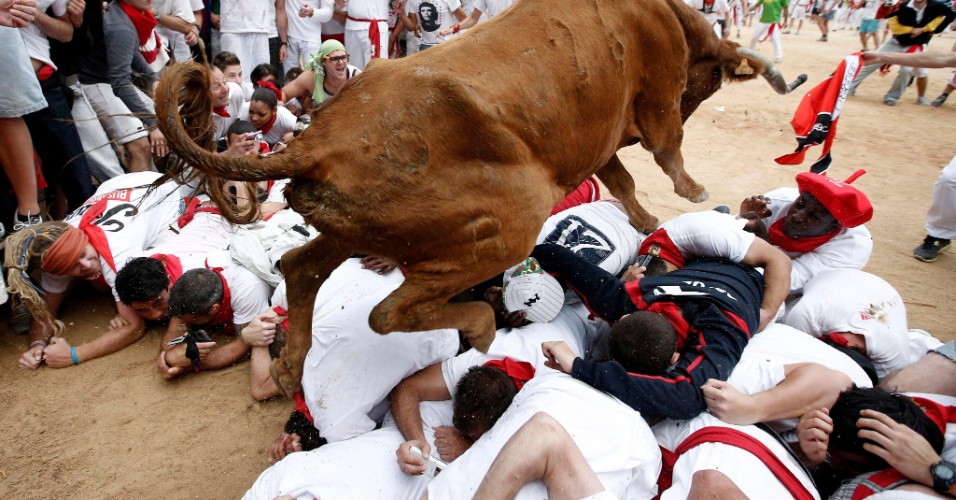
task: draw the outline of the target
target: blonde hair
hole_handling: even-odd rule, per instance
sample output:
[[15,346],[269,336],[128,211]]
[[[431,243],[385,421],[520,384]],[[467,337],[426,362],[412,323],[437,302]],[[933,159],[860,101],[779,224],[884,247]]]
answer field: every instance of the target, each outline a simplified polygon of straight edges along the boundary
[[30,268],[39,269],[47,251],[58,238],[65,233],[69,226],[66,222],[50,221],[38,225],[25,228],[7,237],[5,241],[5,249],[4,266],[8,268],[7,289],[15,298],[24,304],[38,322],[51,324],[55,335],[60,336],[65,329],[65,325],[50,313],[42,296],[43,292],[33,282],[29,275]]

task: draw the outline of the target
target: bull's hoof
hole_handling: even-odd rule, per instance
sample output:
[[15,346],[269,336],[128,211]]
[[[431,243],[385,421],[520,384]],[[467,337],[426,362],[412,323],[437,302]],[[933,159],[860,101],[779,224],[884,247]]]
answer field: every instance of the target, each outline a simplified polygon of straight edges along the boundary
[[655,231],[659,226],[659,219],[656,217],[648,215],[648,216],[637,223],[631,223],[640,233],[649,234]]
[[270,374],[277,387],[288,397],[290,398],[301,389],[301,367],[297,370],[292,368],[288,362],[282,358],[278,358],[273,360],[270,366]]
[[688,197],[689,200],[694,203],[700,203],[705,201],[709,198],[709,194],[706,190],[702,190],[701,193],[696,196],[690,197]]
[[483,335],[479,334],[471,336],[466,336],[470,345],[482,353],[487,353],[488,349],[495,338],[495,330],[491,329],[488,333]]

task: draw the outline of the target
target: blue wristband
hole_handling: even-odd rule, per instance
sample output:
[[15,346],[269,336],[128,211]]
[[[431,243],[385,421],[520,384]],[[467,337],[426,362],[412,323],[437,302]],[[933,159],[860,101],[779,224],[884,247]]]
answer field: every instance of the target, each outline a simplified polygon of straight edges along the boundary
[[79,362],[76,351],[76,347],[72,345],[71,350],[71,355],[72,361],[74,365],[78,365],[80,363]]

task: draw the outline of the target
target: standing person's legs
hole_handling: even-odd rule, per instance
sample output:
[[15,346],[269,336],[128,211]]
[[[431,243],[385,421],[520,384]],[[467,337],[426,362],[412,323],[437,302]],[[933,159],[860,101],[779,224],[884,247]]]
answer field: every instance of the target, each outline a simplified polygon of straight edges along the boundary
[[775,62],[780,62],[783,60],[782,39],[781,41],[780,31],[779,27],[774,27],[771,35],[771,39],[773,43],[774,48],[774,52]]
[[757,45],[760,41],[760,39],[764,36],[771,25],[769,24],[758,22],[756,27],[754,29],[750,42],[749,49],[756,49]]
[[[271,38],[267,36],[268,57],[267,62],[277,69],[283,67],[284,61],[280,60],[281,39],[277,36]],[[251,76],[251,70],[260,63],[258,62],[248,70]],[[284,72],[279,77],[284,76]],[[287,53],[287,61],[288,59],[288,51]],[[281,84],[281,78],[279,83]]]
[[[134,116],[124,102],[114,95],[111,85],[105,84],[81,85],[83,91],[100,120],[109,137],[118,144],[126,148],[129,158],[129,172],[147,171],[153,169],[151,148],[147,137],[148,131],[140,119]],[[153,101],[137,89],[137,94],[142,102],[149,108],[153,108]]]
[[124,172],[112,147],[112,143],[82,87],[79,83],[69,86],[76,96],[73,103],[72,114],[87,160],[90,172],[100,183]]
[[[346,26],[345,35],[345,46],[346,50],[349,54],[349,63],[363,71],[370,58],[371,44],[368,34],[368,23],[360,22],[355,22],[356,27]],[[350,19],[347,24],[354,23]]]
[[309,56],[302,50],[304,47],[305,41],[289,36],[287,40],[287,56],[281,67],[284,74],[294,67],[300,67],[300,56],[303,60]]
[[[27,114],[39,111],[48,106],[34,73],[19,31],[13,28],[0,27],[0,67],[3,71],[4,84],[0,86],[0,164],[12,186],[17,202],[17,215],[29,224],[42,222],[37,197],[36,170],[33,151],[28,145],[32,144],[30,133],[22,117]],[[7,232],[14,230],[17,222],[15,217],[13,227],[7,227]],[[8,214],[2,214],[0,220],[7,220]]]
[[214,58],[222,51],[221,46],[221,34],[218,29],[210,28],[210,61]]
[[941,171],[932,191],[932,202],[926,216],[926,226],[927,236],[922,244],[914,250],[914,257],[927,263],[935,261],[939,254],[950,246],[952,239],[956,238],[956,157],[954,157],[948,165]]
[[917,81],[918,97],[918,103],[925,105],[929,104],[924,95],[926,90],[928,71],[924,68],[914,68],[905,66],[901,66],[898,75],[890,89],[884,97],[884,104],[892,105],[901,98],[903,94],[915,76]]
[[[853,95],[860,83],[881,66],[881,64],[871,64],[863,67],[851,84],[849,91],[849,95]],[[903,51],[898,43],[894,39],[890,39],[880,47],[877,51],[884,52],[901,52]]]

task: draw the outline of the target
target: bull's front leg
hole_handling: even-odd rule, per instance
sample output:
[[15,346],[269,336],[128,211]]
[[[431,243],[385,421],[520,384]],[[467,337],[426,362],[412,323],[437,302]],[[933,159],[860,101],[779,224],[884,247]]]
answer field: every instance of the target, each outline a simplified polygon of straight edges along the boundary
[[674,187],[675,193],[695,203],[699,203],[707,200],[709,195],[704,187],[692,179],[684,169],[683,157],[678,145],[677,147],[670,147],[658,152],[654,152],[655,161],[672,180]]
[[286,288],[289,305],[289,322],[288,343],[283,349],[279,358],[275,359],[270,368],[270,373],[277,386],[289,397],[300,390],[304,359],[312,345],[311,323],[315,299],[318,290],[334,269],[338,267],[350,254],[349,250],[338,241],[334,241],[324,233],[301,247],[289,251],[282,257],[281,264],[286,283]]
[[596,172],[597,177],[605,184],[612,196],[620,200],[629,218],[629,222],[638,230],[648,234],[657,228],[658,219],[645,210],[635,197],[635,184],[631,175],[623,165],[618,156],[614,155],[605,166]]
[[698,203],[705,201],[709,196],[704,187],[693,180],[685,171],[681,150],[683,135],[683,123],[680,111],[680,95],[676,89],[670,86],[653,89],[648,89],[635,102],[635,123],[640,133],[642,147],[654,155],[655,161],[673,181],[675,193],[693,202]]

